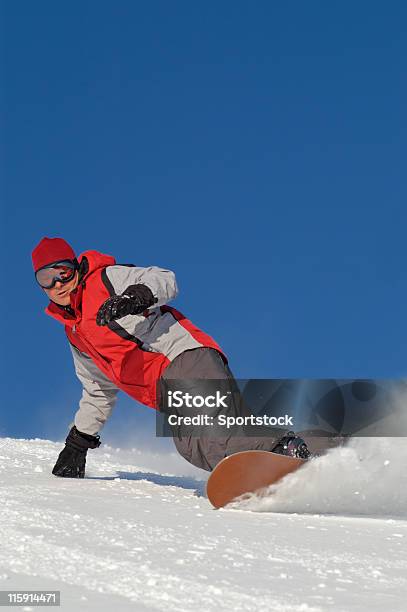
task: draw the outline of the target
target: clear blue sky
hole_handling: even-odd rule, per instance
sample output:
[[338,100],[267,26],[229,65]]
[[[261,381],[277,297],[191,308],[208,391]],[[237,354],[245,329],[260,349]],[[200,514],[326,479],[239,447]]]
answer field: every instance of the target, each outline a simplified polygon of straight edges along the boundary
[[[406,7],[404,2],[208,2],[20,2],[2,2],[2,190],[2,341],[3,375],[0,435],[61,438],[81,396],[63,327],[43,313],[47,298],[34,283],[30,257],[32,249],[42,236],[64,236],[78,252],[91,248],[114,255],[119,262],[168,267],[176,272],[181,294],[174,305],[219,341],[229,357],[232,370],[240,377],[392,377],[407,376],[406,179]],[[136,428],[152,414],[122,394],[111,432],[129,417]]]

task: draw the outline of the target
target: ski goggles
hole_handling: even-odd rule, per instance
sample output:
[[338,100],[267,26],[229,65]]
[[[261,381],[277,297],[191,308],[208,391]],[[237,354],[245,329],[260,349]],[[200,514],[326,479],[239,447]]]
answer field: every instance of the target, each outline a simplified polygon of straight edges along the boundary
[[38,270],[35,274],[36,279],[38,283],[42,288],[47,289],[54,287],[57,281],[58,281],[64,284],[72,280],[78,267],[78,263],[76,261],[68,260],[62,260],[64,261],[55,262]]

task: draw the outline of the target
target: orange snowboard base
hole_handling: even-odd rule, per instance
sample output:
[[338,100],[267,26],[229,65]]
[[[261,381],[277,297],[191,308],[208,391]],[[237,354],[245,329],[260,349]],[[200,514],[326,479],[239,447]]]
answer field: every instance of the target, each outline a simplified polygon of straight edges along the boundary
[[241,495],[254,492],[273,484],[291,472],[295,471],[305,464],[306,460],[286,456],[266,451],[251,450],[236,453],[223,459],[218,464],[212,472],[207,482],[207,496],[212,505],[216,508],[222,507]]

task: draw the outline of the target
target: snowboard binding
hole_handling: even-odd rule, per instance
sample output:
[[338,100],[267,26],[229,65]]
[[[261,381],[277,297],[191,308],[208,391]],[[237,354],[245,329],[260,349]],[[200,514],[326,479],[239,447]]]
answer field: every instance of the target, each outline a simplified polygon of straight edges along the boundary
[[296,435],[294,431],[289,431],[283,437],[279,439],[274,447],[273,446],[272,452],[283,455],[288,456],[304,459],[308,459],[311,457],[311,453],[308,448],[306,442],[300,437]]

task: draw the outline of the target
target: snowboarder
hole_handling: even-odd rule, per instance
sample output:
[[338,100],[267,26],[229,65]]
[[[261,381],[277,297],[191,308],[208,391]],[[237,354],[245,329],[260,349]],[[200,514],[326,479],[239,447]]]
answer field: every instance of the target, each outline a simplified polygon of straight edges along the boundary
[[[32,251],[32,261],[36,280],[50,300],[45,312],[64,325],[72,354],[76,373],[83,386],[83,393],[65,444],[52,471],[55,476],[84,478],[87,451],[100,446],[100,432],[112,412],[118,391],[122,390],[140,403],[158,409],[162,408],[157,391],[157,381],[163,381],[168,386],[173,379],[217,379],[233,383],[234,379],[224,352],[215,341],[174,308],[167,305],[178,293],[174,272],[154,266],[142,268],[132,264],[117,264],[113,257],[94,250],[87,250],[77,258],[73,249],[64,239],[44,237]],[[301,447],[306,456],[307,450],[291,431],[288,436],[264,437],[195,437],[191,435],[176,435],[174,430],[174,441],[179,454],[196,466],[211,471],[223,457],[247,449],[271,450],[294,455],[297,447]],[[235,413],[244,409],[239,406],[233,405]]]

